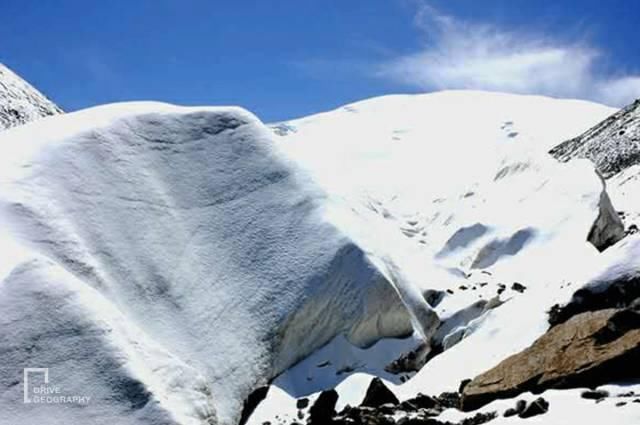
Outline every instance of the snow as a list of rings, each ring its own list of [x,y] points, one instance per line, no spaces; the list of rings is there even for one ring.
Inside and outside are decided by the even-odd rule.
[[[420,392],[436,395],[445,391],[455,391],[462,380],[470,378],[496,365],[500,360],[525,348],[548,329],[547,312],[554,304],[567,302],[575,290],[611,261],[586,241],[589,231],[603,209],[610,208],[602,181],[588,161],[557,164],[546,152],[553,146],[589,128],[613,112],[610,108],[584,102],[480,92],[446,92],[414,96],[389,96],[356,103],[337,110],[272,126],[285,150],[315,177],[329,192],[340,195],[355,211],[371,211],[378,215],[378,241],[368,243],[384,251],[421,290],[450,291],[435,309],[445,324],[435,338],[445,343],[446,351],[433,359],[405,384],[374,369],[379,362],[375,351],[362,352],[348,362],[367,366],[338,380],[339,408],[362,397],[373,375],[382,376],[401,399],[408,399]],[[303,362],[279,377],[272,386],[278,396],[268,396],[249,423],[257,424],[267,419],[276,406],[293,406],[295,397],[337,385],[333,380],[318,386],[315,380],[302,380],[305,374],[314,374],[314,364]],[[340,362],[347,350],[336,340],[309,359]],[[495,306],[474,310],[474,301],[494,302],[500,284],[507,286]],[[296,387],[287,403],[280,389]],[[526,286],[524,293],[509,289],[514,281]]]
[[[635,165],[626,169],[608,180],[608,191],[612,201],[618,210],[624,212],[624,220],[627,224],[627,228],[634,224],[640,228],[640,211],[635,194],[640,193],[640,165]]]
[[[443,92],[426,95],[381,97],[353,104],[338,110],[281,124],[293,130],[279,138],[284,149],[308,170],[330,193],[340,195],[355,209],[372,211],[405,236],[405,243],[397,243],[386,231],[378,243],[384,251],[397,251],[393,258],[417,256],[417,262],[426,263],[425,259],[439,253],[438,260],[446,268],[469,268],[477,259],[476,266],[491,265],[535,243],[565,233],[587,237],[583,229],[593,223],[593,204],[603,189],[592,167],[585,161],[561,167],[546,155],[549,147],[583,130],[610,113],[611,109],[583,102],[479,92]],[[484,234],[466,238],[464,249],[446,250],[447,241],[458,232],[477,225],[483,226]],[[588,204],[585,209],[572,211],[574,204]],[[483,258],[476,258],[482,248],[486,246]],[[404,273],[411,266],[403,265]],[[570,217],[585,214],[582,218]]]
[[[583,289],[596,294],[604,292],[611,284],[631,281],[640,277],[640,234],[629,235],[629,236],[608,250],[598,264],[598,267],[593,270],[590,277],[586,281],[582,288]]]
[[[17,267],[0,287],[0,308],[3,312],[0,321],[3,337],[3,372],[0,378],[3,388],[1,423],[12,424],[48,423],[55,424],[82,423],[90,416],[92,424],[123,423],[162,423],[199,424],[215,415],[208,384],[203,375],[158,345],[101,294],[50,260],[37,256]],[[63,395],[89,397],[87,408],[71,408],[67,405],[51,404],[23,404],[22,370],[29,367],[49,367],[49,383],[60,388]],[[43,383],[32,376],[35,385]]]
[[[640,384],[622,384],[618,385],[606,385],[597,388],[609,392],[610,396],[601,401],[585,399],[579,395],[587,388],[564,390],[549,390],[539,394],[525,393],[514,399],[496,401],[472,413],[463,413],[450,408],[437,418],[444,421],[448,420],[456,422],[467,417],[471,417],[478,413],[497,411],[498,417],[489,423],[497,425],[514,424],[555,424],[559,425],[582,424],[599,424],[632,425],[640,423],[640,406],[632,400],[639,398],[624,396],[630,392],[637,394],[640,390]],[[542,397],[549,402],[549,409],[547,413],[529,418],[522,419],[517,416],[503,417],[502,413],[506,410],[515,406],[515,400],[523,400],[530,402],[538,398]],[[621,402],[625,402],[623,406],[615,406]]]
[[[49,367],[68,391],[88,392],[97,402],[79,409],[45,409],[68,423],[88,414],[98,423],[236,423],[249,392],[271,381],[269,393],[250,418],[249,425],[299,420],[295,400],[335,387],[339,394],[338,408],[361,401],[373,376],[380,376],[400,399],[448,391],[528,346],[548,329],[547,312],[554,304],[567,302],[578,288],[620,263],[635,267],[637,244],[631,236],[601,253],[586,240],[598,217],[610,217],[601,225],[615,227],[608,192],[616,209],[623,201],[631,217],[638,212],[630,183],[604,183],[586,159],[560,164],[547,154],[550,148],[582,132],[610,114],[612,109],[587,102],[481,92],[452,91],[423,95],[388,96],[355,103],[333,111],[268,126],[241,108],[183,107],[147,102],[110,105],[44,120],[3,132],[0,136],[0,302],[3,306],[0,333],[15,339],[15,350],[38,341],[30,355],[13,354],[0,371],[0,381],[11,390],[0,394],[0,409],[23,424],[42,417],[27,405],[14,406],[23,393],[17,374],[24,367]],[[572,423],[576,410],[631,425],[639,410],[587,404],[575,391],[550,392],[551,415],[529,419],[527,423],[553,418],[558,423]],[[405,353],[418,347],[424,339],[445,349],[418,372],[393,375],[384,368]],[[55,329],[78,329],[67,336]],[[56,318],[44,327],[45,316]]]
[[[132,385],[154,400],[156,414],[203,419],[216,416],[222,425],[237,421],[248,393],[341,333],[355,345],[366,346],[385,336],[405,335],[411,332],[410,318],[397,293],[371,259],[366,249],[342,230],[341,219],[355,225],[360,219],[328,196],[278,150],[268,129],[249,113],[238,108],[183,108],[157,103],[131,103],[99,107],[8,130],[0,136],[0,218],[3,251],[12,253],[1,260],[3,299],[27,299],[13,280],[17,270],[41,256],[54,265],[40,270],[32,291],[46,298],[34,297],[31,308],[38,309],[58,286],[70,285],[68,293],[91,289],[101,301],[85,313],[92,326],[103,329],[102,309],[119,310],[121,321],[139,329],[143,337],[113,340],[99,331],[73,370],[80,370],[75,389],[95,367],[93,353],[106,352],[122,361]],[[24,367],[48,367],[60,374],[67,373],[64,357],[79,349],[52,338],[43,341],[30,357],[16,356],[2,368],[5,382]],[[22,318],[23,309],[11,310],[3,317],[2,335],[19,335],[20,342],[39,338],[38,322]],[[193,375],[208,385],[196,391],[177,383],[179,402],[165,402],[163,385],[175,385],[166,377],[180,375],[186,364]],[[81,410],[100,422],[133,420],[126,408],[114,402],[112,408],[91,404]],[[109,374],[97,382],[93,398],[110,390]],[[15,400],[20,387],[0,397],[1,411]],[[122,358],[132,344],[143,353],[129,361]],[[61,269],[71,276],[59,283],[54,277]],[[137,362],[145,363],[148,372],[138,370]],[[121,404],[131,403],[125,390]]]

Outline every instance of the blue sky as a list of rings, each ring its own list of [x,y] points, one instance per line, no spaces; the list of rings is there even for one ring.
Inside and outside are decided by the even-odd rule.
[[[640,2],[625,0],[481,0],[253,0],[128,0],[95,1],[79,0],[0,0],[0,61],[22,75],[68,111],[97,104],[127,100],[159,100],[182,104],[236,104],[246,107],[266,121],[276,121],[330,109],[352,101],[390,93],[414,93],[454,88],[482,89],[588,99],[619,106],[640,95],[640,45],[637,41],[637,25],[640,20]]]

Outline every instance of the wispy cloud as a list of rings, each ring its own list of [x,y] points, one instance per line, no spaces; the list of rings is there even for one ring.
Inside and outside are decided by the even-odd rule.
[[[377,76],[429,91],[445,89],[476,89],[588,99],[615,106],[621,106],[640,96],[640,75],[610,75],[598,65],[607,58],[605,53],[597,47],[583,43],[572,43],[555,39],[546,35],[508,30],[486,23],[465,21],[445,14],[425,3],[418,3],[415,22],[425,40],[424,48],[418,51],[382,62],[373,72]]]

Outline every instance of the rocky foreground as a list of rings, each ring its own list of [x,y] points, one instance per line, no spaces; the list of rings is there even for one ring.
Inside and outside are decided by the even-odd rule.
[[[446,393],[433,397],[421,394],[416,397],[400,402],[394,393],[378,378],[373,379],[360,405],[346,407],[339,412],[335,409],[339,394],[334,390],[322,392],[311,407],[308,398],[298,400],[299,418],[311,425],[334,424],[376,425],[380,424],[417,425],[454,425],[453,422],[437,419],[446,409],[455,409],[466,412],[472,412],[498,399],[515,399],[524,392],[541,393],[550,389],[593,388],[582,392],[582,397],[599,402],[611,395],[605,391],[597,390],[599,386],[615,381],[640,379],[640,309],[640,298],[623,308],[607,308],[578,314],[563,323],[555,325],[529,348],[506,359],[490,370],[472,379],[461,382],[459,391]],[[501,411],[491,409],[469,416],[454,424],[461,425],[477,425],[487,423],[499,417],[517,416],[522,419],[545,414],[549,408],[549,402],[542,396],[531,401],[517,400],[513,406]],[[629,392],[617,395],[616,406],[622,407],[628,404],[640,404],[640,394]]]

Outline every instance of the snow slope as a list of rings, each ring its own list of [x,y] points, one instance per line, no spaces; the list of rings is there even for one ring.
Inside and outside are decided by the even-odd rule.
[[[10,70],[0,62],[0,131],[14,126],[21,125],[39,118],[59,114],[63,111],[32,86]]]
[[[547,154],[550,148],[582,132],[613,112],[610,108],[587,102],[493,93],[456,91],[414,96],[389,96],[360,102],[329,112],[271,126],[286,151],[302,163],[329,192],[337,193],[355,210],[376,211],[386,230],[378,242],[411,279],[422,283],[422,289],[447,291],[436,310],[446,326],[445,351],[430,361],[405,384],[381,372],[380,352],[374,349],[348,356],[351,372],[316,385],[317,364],[341,364],[345,353],[344,343],[336,340],[302,364],[282,375],[250,423],[272,420],[278,411],[281,424],[296,418],[294,397],[317,394],[317,390],[335,386],[340,394],[337,408],[361,402],[372,375],[383,376],[400,399],[408,399],[420,392],[430,394],[456,390],[462,380],[476,376],[506,357],[527,347],[548,329],[547,312],[553,304],[567,302],[575,291],[612,260],[586,240],[597,217],[609,217],[605,228],[621,237],[622,226],[607,196],[604,183],[587,160],[560,164]],[[479,314],[461,315],[479,301],[487,302]],[[313,378],[306,383],[299,377],[306,375]],[[514,283],[524,284],[525,289],[519,289]]]
[[[578,133],[611,112],[610,108],[586,102],[492,93],[454,91],[414,96],[389,96],[356,103],[334,111],[277,125],[289,129],[279,140],[284,149],[308,170],[329,192],[340,195],[354,210],[373,211],[392,231],[382,233],[377,243],[401,264],[405,273],[433,273],[432,264],[463,273],[479,269],[504,268],[518,261],[519,253],[537,249],[538,255],[527,255],[519,269],[526,274],[553,260],[544,245],[550,243],[575,245],[576,249],[591,251],[584,242],[601,207],[611,212],[611,207],[600,200],[604,185],[586,160],[564,166],[558,164],[546,154],[549,148],[570,135]],[[429,288],[438,289],[435,282],[429,282]]]
[[[341,333],[354,345],[365,346],[382,337],[406,335],[412,331],[411,318],[396,291],[376,264],[386,264],[342,228],[357,225],[363,219],[330,198],[276,148],[271,133],[252,114],[238,108],[183,108],[157,103],[129,103],[99,107],[8,130],[0,136],[0,277],[2,354],[0,411],[12,413],[1,418],[0,423],[39,423],[43,416],[55,417],[58,423],[79,423],[88,416],[92,423],[236,423],[248,393]],[[23,389],[19,378],[26,367],[49,367],[54,381],[67,392],[91,396],[94,401],[85,406],[21,404]],[[420,297],[428,320],[438,320]]]

